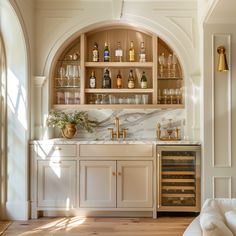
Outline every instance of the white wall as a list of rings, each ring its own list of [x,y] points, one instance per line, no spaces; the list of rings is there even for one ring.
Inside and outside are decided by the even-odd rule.
[[[236,154],[235,140],[236,136],[236,126],[234,121],[236,120],[236,97],[235,93],[236,83],[235,79],[236,71],[234,65],[236,61],[235,57],[236,53],[236,25],[232,24],[205,24],[204,29],[204,114],[204,144],[203,169],[203,196],[204,200],[210,197],[236,197],[236,191],[235,182],[236,174],[235,170]],[[229,67],[229,72],[217,72],[217,66],[218,58],[217,47],[221,45],[225,46]]]

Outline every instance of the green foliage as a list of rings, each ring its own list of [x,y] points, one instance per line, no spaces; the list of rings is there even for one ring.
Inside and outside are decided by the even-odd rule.
[[[47,126],[50,127],[57,127],[61,129],[62,129],[66,126],[65,125],[70,123],[75,125],[80,128],[83,128],[89,132],[93,132],[93,128],[97,125],[97,122],[88,118],[88,114],[84,111],[65,112],[61,111],[51,111],[48,116],[46,122]]]

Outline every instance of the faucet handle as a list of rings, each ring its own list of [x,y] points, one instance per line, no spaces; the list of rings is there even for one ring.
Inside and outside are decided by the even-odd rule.
[[[122,132],[123,139],[125,139],[127,135],[127,132],[125,132],[129,129],[128,128],[124,128],[123,127]]]
[[[108,128],[108,129],[110,132],[110,138],[113,139],[115,135],[114,130],[113,128]]]

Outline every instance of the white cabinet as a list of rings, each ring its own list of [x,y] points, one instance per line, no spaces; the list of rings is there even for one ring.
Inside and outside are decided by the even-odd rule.
[[[39,213],[51,216],[58,216],[58,214],[69,215],[75,215],[79,214],[92,215],[96,214],[119,216],[156,216],[156,205],[155,201],[156,185],[155,181],[156,167],[156,151],[152,144],[88,144],[80,143],[76,144],[65,141],[68,143],[54,143],[45,141],[31,145],[31,206],[31,214],[32,218],[37,218]]]
[[[80,207],[116,207],[116,161],[80,161]]]
[[[152,161],[117,161],[117,175],[118,173],[117,182],[117,207],[152,207],[153,203],[153,187],[152,189],[153,184],[152,182],[153,168]]]
[[[59,208],[67,209],[72,208],[76,206],[76,161],[50,161],[38,160],[37,166],[38,170],[38,207]]]
[[[101,208],[105,207],[120,208],[138,208],[153,207],[153,166],[152,161],[106,161],[100,160],[98,161],[80,161],[80,207],[92,207]]]

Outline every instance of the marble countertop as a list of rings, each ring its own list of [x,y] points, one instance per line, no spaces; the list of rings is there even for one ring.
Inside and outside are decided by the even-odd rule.
[[[123,139],[118,140],[102,139],[80,139],[76,138],[72,139],[56,138],[55,139],[35,140],[31,141],[30,144],[78,144],[145,144],[164,145],[201,145],[201,141],[190,141],[186,140],[174,141],[162,141],[154,139],[127,139],[123,140]]]

